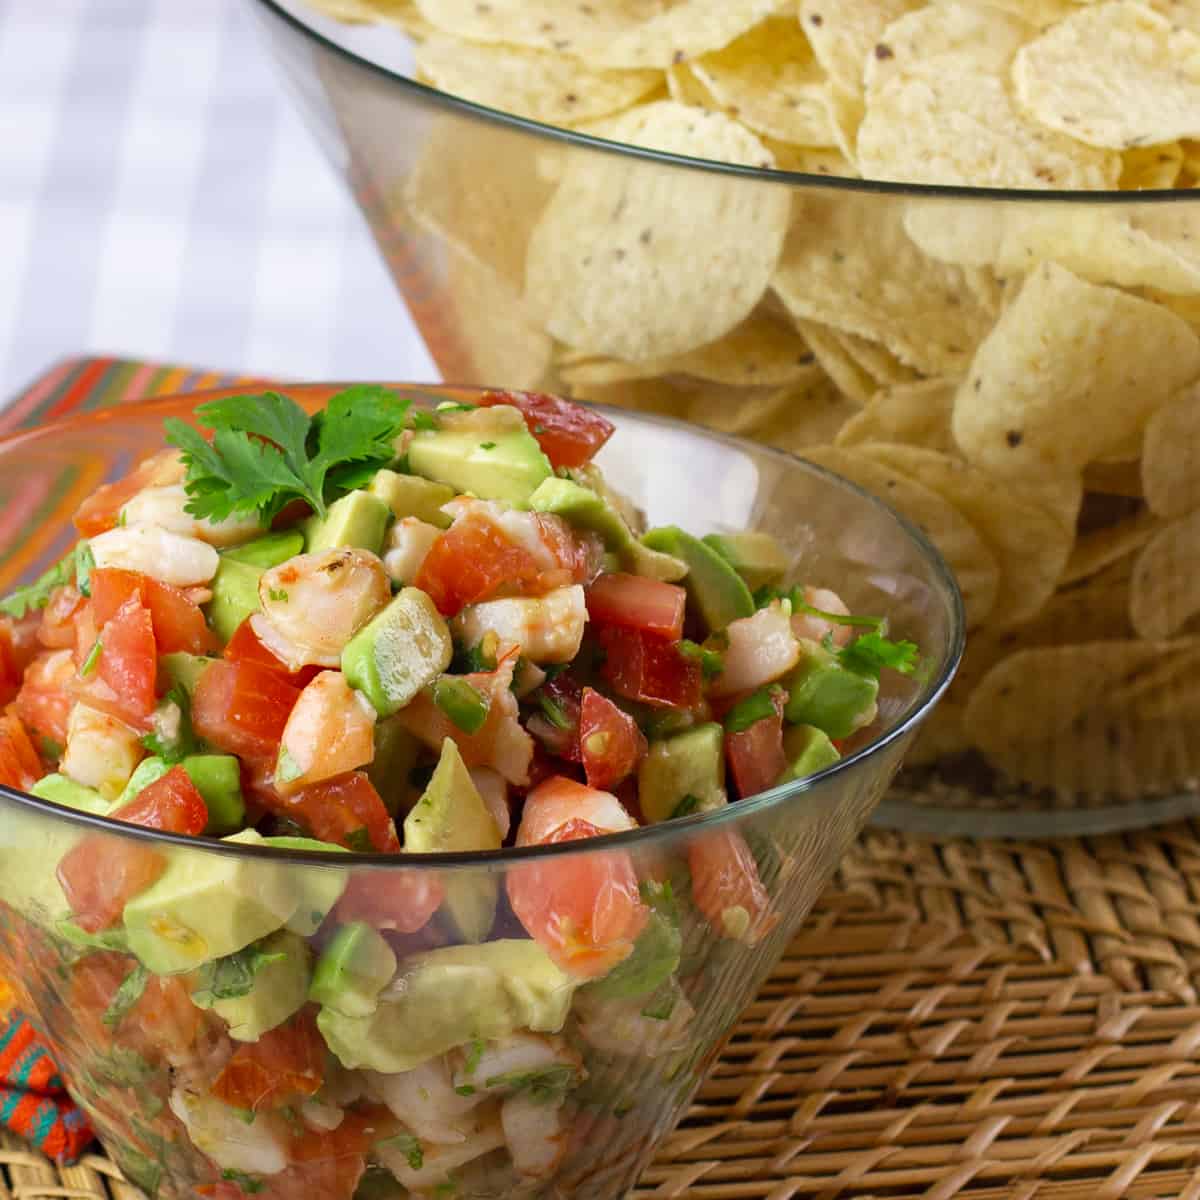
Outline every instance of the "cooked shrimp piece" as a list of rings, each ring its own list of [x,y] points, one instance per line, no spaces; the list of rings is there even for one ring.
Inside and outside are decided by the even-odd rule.
[[[177,1086],[170,1095],[169,1106],[186,1128],[193,1144],[222,1169],[260,1175],[272,1175],[283,1171],[288,1165],[287,1153],[289,1130],[285,1120],[274,1112],[261,1112],[248,1124],[243,1113],[213,1097]]]
[[[504,1146],[505,1139],[499,1118],[490,1111],[480,1117],[468,1138],[453,1145],[419,1142],[420,1155],[413,1153],[413,1148],[401,1139],[393,1138],[377,1144],[372,1152],[392,1173],[404,1188],[413,1193],[428,1194],[451,1181],[451,1175],[460,1168]]]
[[[456,1092],[446,1057],[439,1057],[408,1071],[388,1074],[373,1072],[364,1072],[367,1089],[384,1103],[421,1141],[445,1145],[457,1145],[466,1142],[477,1126],[472,1113],[485,1097],[482,1093],[463,1095]]]
[[[540,785],[527,796],[517,840],[519,846],[544,843],[552,839],[554,834],[572,821],[586,822],[602,833],[615,833],[636,827],[637,823],[614,795],[556,775]]]
[[[832,622],[812,614],[798,612],[793,615],[791,621],[793,631],[798,638],[805,638],[820,642],[828,635],[836,646],[846,645],[854,631],[851,626]],[[838,594],[828,589],[812,587],[805,587],[802,592],[805,603],[814,608],[840,616],[849,615],[850,611]]]
[[[208,583],[215,576],[220,560],[216,550],[206,542],[152,525],[130,525],[109,530],[90,539],[89,544],[96,566],[118,568],[138,572],[179,588],[185,588]]]
[[[503,1093],[517,1090],[536,1076],[542,1079],[544,1089],[562,1088],[577,1081],[583,1074],[582,1059],[562,1038],[537,1035],[525,1032],[518,1032],[503,1039],[486,1043],[477,1054],[459,1052],[460,1061],[453,1071],[453,1081],[456,1089],[472,1088],[481,1093]]]
[[[69,713],[66,748],[60,763],[60,771],[76,782],[95,789],[108,799],[115,801],[145,753],[138,732],[116,718],[77,702]]]
[[[391,587],[380,558],[364,550],[340,548],[314,554],[302,554],[264,572],[258,585],[262,612],[252,617],[252,628],[264,645],[294,672],[306,665],[339,667],[341,651],[354,634],[391,599]]]
[[[502,840],[507,837],[511,827],[511,812],[508,800],[508,783],[497,771],[487,767],[476,767],[468,771],[489,813],[495,821]]]
[[[796,665],[800,654],[800,646],[788,615],[778,600],[750,616],[731,621],[725,631],[729,643],[723,653],[723,669],[713,682],[710,692],[715,696],[727,696],[759,688],[780,678]]]
[[[500,1117],[505,1139],[514,1167],[523,1177],[544,1178],[552,1174],[566,1154],[569,1131],[563,1118],[562,1103],[548,1103],[523,1090],[502,1102]]]
[[[126,526],[151,525],[219,547],[230,546],[254,537],[264,531],[265,527],[256,515],[233,517],[219,522],[197,517],[185,510],[189,499],[183,483],[171,483],[165,485],[144,488],[130,499],[121,510],[121,523]]]
[[[370,763],[374,756],[374,731],[377,715],[375,710],[362,694],[350,688],[341,671],[322,671],[305,686],[288,717],[282,738],[274,780],[275,788],[285,796],[319,781],[339,775]]]
[[[602,999],[581,991],[577,996],[575,1011],[580,1035],[592,1046],[603,1053],[624,1056],[656,1057],[677,1051],[687,1046],[690,1027],[696,1012],[685,995],[676,988],[673,996],[668,997],[659,1008],[653,1007],[644,996],[631,999]],[[661,1015],[646,1016],[647,1010]]]
[[[497,599],[467,606],[453,621],[452,628],[457,637],[470,647],[481,642],[489,632],[505,642],[516,644],[527,659],[535,663],[568,663],[578,654],[587,620],[587,612],[583,588],[578,584],[556,589],[540,597],[518,597]]]
[[[443,531],[434,525],[414,517],[406,517],[395,522],[389,532],[384,548],[383,561],[386,570],[391,579],[400,584],[409,584],[415,579],[420,567],[433,544]]]

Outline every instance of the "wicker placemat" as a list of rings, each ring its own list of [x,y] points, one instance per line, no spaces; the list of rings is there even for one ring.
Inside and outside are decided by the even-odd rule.
[[[780,967],[746,1013],[691,1111],[651,1165],[634,1197],[759,1200],[907,1197],[984,1200],[1200,1200],[1200,1010],[1193,984],[1200,978],[1200,825],[1185,824],[1131,836],[1039,843],[925,842],[895,834],[869,833],[860,841]],[[132,1200],[139,1196],[102,1157],[60,1172],[10,1139],[1,1145],[0,1200],[70,1196]]]

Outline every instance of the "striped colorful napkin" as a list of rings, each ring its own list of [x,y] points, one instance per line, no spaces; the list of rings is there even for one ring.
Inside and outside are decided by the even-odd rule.
[[[13,1007],[13,989],[0,977],[0,1125],[25,1139],[60,1166],[75,1161],[94,1138],[86,1119],[66,1093],[58,1066],[26,1018]],[[56,366],[0,410],[0,434],[64,417],[72,412],[101,408],[152,397],[254,381],[209,372],[109,358],[79,358]]]

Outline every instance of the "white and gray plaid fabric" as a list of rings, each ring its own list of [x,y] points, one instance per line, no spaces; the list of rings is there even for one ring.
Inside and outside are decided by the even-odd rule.
[[[88,350],[294,378],[438,378],[351,200],[300,121],[246,0],[0,0],[0,404],[53,361]]]

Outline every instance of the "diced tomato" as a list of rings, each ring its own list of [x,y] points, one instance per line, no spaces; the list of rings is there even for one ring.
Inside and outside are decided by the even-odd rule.
[[[583,978],[599,976],[627,957],[649,914],[641,900],[631,855],[624,851],[586,852],[554,860],[518,864],[510,871],[505,885],[514,912],[527,932],[542,945],[563,970]],[[517,840],[519,846],[580,840],[633,827],[633,822],[611,795],[556,776],[542,784],[527,797]]]
[[[287,817],[301,825],[316,839],[345,846],[350,849],[387,853],[399,851],[400,846],[394,823],[378,793],[363,772],[354,772],[311,785],[285,797],[270,791],[257,791],[256,796],[274,814]]]
[[[756,863],[744,839],[735,831],[722,831],[698,837],[688,848],[688,859],[692,882],[693,901],[715,930],[724,936],[753,943],[761,939],[778,921],[778,915],[772,912],[769,897],[760,879]]]
[[[81,668],[99,637],[99,625],[96,619],[94,607],[89,600],[76,611],[74,618],[74,630],[75,634],[74,655],[76,666]]]
[[[604,677],[619,694],[629,699],[661,707],[694,708],[702,701],[702,677],[699,665],[681,654],[676,643],[644,632],[601,625],[597,630],[597,637],[606,655],[602,670]]]
[[[557,570],[546,571],[530,585],[530,594],[538,594],[575,583],[589,584],[597,577],[602,568],[604,557],[603,540],[596,534],[575,529],[564,519],[552,514],[537,514],[536,518],[541,540],[553,555],[558,565]]]
[[[471,515],[458,520],[435,540],[421,565],[413,585],[429,594],[442,615],[453,616],[467,605],[486,599],[503,584],[513,585],[540,574],[538,565],[529,551],[511,541],[489,520]]]
[[[4,628],[17,670],[24,670],[28,665],[44,648],[38,639],[42,614],[32,609],[19,619],[0,615],[0,628]]]
[[[74,617],[85,602],[80,592],[72,585],[64,585],[53,590],[46,608],[42,612],[37,635],[39,642],[47,648],[72,648],[75,643]]]
[[[378,929],[410,934],[423,929],[443,902],[444,886],[434,871],[396,867],[375,871],[361,871],[353,875],[336,907],[337,919],[342,922],[364,921]]]
[[[179,482],[184,478],[184,471],[178,451],[165,450],[143,461],[130,473],[112,483],[101,486],[80,505],[72,519],[76,528],[84,537],[91,537],[116,527],[122,507],[142,489],[151,486],[163,486]]]
[[[180,834],[200,835],[208,824],[207,806],[202,795],[182,766],[174,766],[164,775],[149,785],[111,815],[115,819],[128,823]]]
[[[598,624],[643,631],[675,642],[682,638],[687,591],[676,585],[625,573],[607,573],[600,575],[587,590],[587,606],[590,619]]]
[[[228,662],[218,660],[209,665],[200,676],[192,701],[192,721],[195,732],[218,750],[252,760],[274,760],[290,713],[299,695],[299,690],[277,672],[249,661]]]
[[[73,968],[70,995],[73,1014],[88,1045],[101,1047],[114,1040],[127,1048],[144,1055],[181,1054],[193,1046],[205,1019],[203,1012],[193,1004],[186,983],[179,977],[150,975],[140,995],[116,1026],[104,1024],[104,1016],[122,983],[136,964],[128,955],[100,952],[87,955]]]
[[[100,678],[110,687],[132,720],[142,720],[152,715],[156,705],[157,660],[154,633],[150,612],[138,599],[132,598],[121,605],[116,614],[104,622],[101,631],[101,650],[97,666]]]
[[[8,623],[0,623],[0,706],[7,705],[17,694],[21,686],[22,672],[16,661],[16,656],[12,641],[11,628]]]
[[[182,590],[140,573],[114,568],[95,568],[91,575],[92,602],[97,623],[103,627],[128,599],[136,597],[150,612],[158,652],[162,654],[183,651],[195,654],[206,654],[215,647],[215,639],[205,620],[203,612]]]
[[[781,692],[773,696],[776,711],[773,716],[764,717],[740,732],[725,734],[726,755],[739,796],[743,799],[774,787],[788,766],[783,746],[782,714],[784,698]]]
[[[45,774],[45,768],[22,722],[14,712],[0,714],[0,784],[16,789],[27,790]]]
[[[91,934],[109,928],[121,918],[126,902],[155,882],[165,869],[166,863],[161,855],[145,845],[104,835],[89,835],[76,844],[61,860],[57,869],[57,876],[77,924]]]
[[[611,422],[595,411],[562,398],[539,392],[487,392],[479,401],[480,406],[508,405],[518,408],[525,417],[527,425],[554,467],[578,467],[586,464],[611,436],[615,428]]]
[[[612,701],[590,688],[584,688],[582,695],[579,736],[582,761],[589,786],[607,790],[619,784],[635,771],[647,748],[647,741],[633,718],[616,706]]]
[[[16,712],[31,733],[50,740],[62,747],[66,744],[68,717],[75,700],[69,688],[75,674],[74,658],[70,650],[57,650],[39,655],[26,669],[15,703]]]
[[[283,1024],[263,1034],[256,1042],[240,1044],[213,1084],[212,1094],[227,1104],[248,1111],[278,1108],[295,1100],[311,1096],[320,1089],[324,1079],[325,1047],[310,1010],[303,1009]]]
[[[265,646],[254,631],[251,620],[247,618],[239,626],[223,650],[223,656],[230,661],[245,661],[270,669],[281,675],[298,688],[304,688],[322,669],[314,665],[305,666],[297,672],[289,672],[288,667]]]

